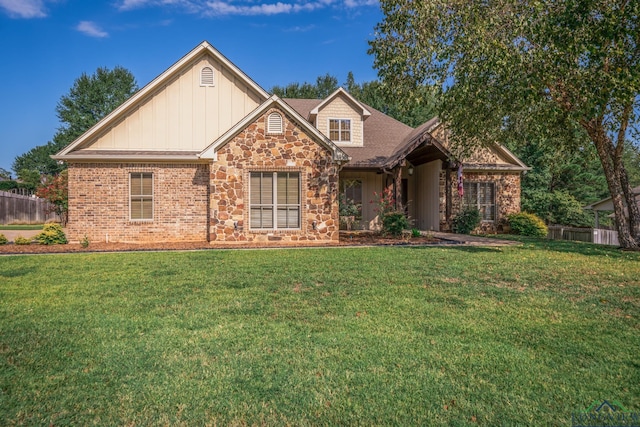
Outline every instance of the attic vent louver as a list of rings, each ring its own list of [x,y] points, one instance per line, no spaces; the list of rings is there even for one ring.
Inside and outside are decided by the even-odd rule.
[[[269,114],[267,121],[267,133],[272,134],[282,134],[284,130],[283,129],[283,121],[282,116],[278,113],[273,113]]]
[[[214,73],[212,68],[210,67],[205,67],[201,69],[200,81],[200,85],[203,86],[213,86],[214,84]]]

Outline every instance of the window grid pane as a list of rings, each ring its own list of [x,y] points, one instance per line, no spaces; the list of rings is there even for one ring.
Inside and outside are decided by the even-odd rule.
[[[494,221],[496,208],[495,203],[495,183],[491,182],[465,182],[463,185],[464,189],[463,204],[466,207],[475,207],[480,211],[481,219],[487,221]]]
[[[250,228],[261,229],[300,228],[300,174],[291,172],[251,172],[250,177]]]
[[[153,173],[130,173],[130,220],[153,220]]]

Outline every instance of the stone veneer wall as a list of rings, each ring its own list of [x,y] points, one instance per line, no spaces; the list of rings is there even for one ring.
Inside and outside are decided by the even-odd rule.
[[[464,172],[464,182],[496,182],[496,204],[497,212],[495,221],[482,221],[480,227],[475,231],[486,233],[495,233],[502,230],[507,215],[513,213],[520,212],[521,196],[521,177],[519,172]],[[445,191],[446,179],[445,174],[447,170],[440,171],[440,229],[443,231],[451,231],[451,224],[447,223],[445,218],[446,200],[446,195]],[[451,218],[455,217],[460,211],[462,206],[461,199],[458,195],[457,188],[457,178],[456,171],[448,171],[452,174],[451,179],[451,189],[452,199]]]
[[[73,242],[80,241],[86,235],[91,242],[207,241],[208,206],[209,202],[209,164],[163,164],[151,163],[147,164],[113,163],[69,163],[69,222],[66,229],[67,237]],[[130,221],[129,216],[129,176],[131,172],[153,172],[154,215],[152,221]]]
[[[211,242],[259,242],[273,240],[288,242],[328,242],[339,240],[339,226],[337,197],[338,167],[332,160],[332,153],[303,132],[284,112],[275,108],[267,111],[231,141],[217,151],[217,160],[213,162],[211,174],[211,211],[210,236]],[[301,182],[301,229],[251,230],[249,223],[249,173],[258,171],[273,172],[281,171],[300,172]],[[265,117],[275,111],[283,115],[284,134],[267,134],[265,130]]]

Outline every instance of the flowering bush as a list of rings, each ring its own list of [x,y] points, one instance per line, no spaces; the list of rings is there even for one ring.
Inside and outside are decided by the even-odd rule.
[[[36,190],[36,196],[45,199],[50,202],[52,208],[48,211],[55,213],[59,218],[63,226],[67,223],[68,203],[68,174],[66,170],[54,177],[45,177],[44,183]]]
[[[409,227],[409,221],[405,213],[403,206],[396,204],[391,188],[387,188],[380,193],[374,192],[375,200],[371,203],[376,203],[378,207],[374,210],[377,212],[382,228],[382,233],[397,237],[401,236],[403,230]]]

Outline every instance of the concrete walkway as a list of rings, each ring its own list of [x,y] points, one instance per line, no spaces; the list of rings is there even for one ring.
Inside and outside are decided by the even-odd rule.
[[[18,237],[30,238],[33,239],[37,235],[43,231],[41,230],[0,230],[0,234],[3,234],[7,238],[9,242],[14,242],[15,238]]]

